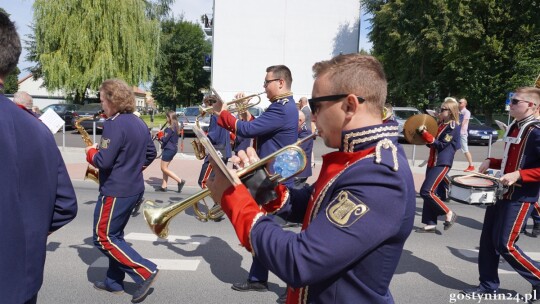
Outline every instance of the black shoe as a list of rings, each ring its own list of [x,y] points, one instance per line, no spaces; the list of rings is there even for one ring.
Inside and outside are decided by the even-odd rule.
[[[161,187],[159,187],[154,190],[157,192],[166,192],[167,190],[168,189]]]
[[[159,270],[160,269],[156,269],[151,275],[149,278],[144,281],[139,285],[137,290],[133,293],[132,301],[130,302],[134,303],[138,303],[143,301],[148,293],[150,287],[155,280],[158,274]]]
[[[256,282],[248,280],[247,281],[240,283],[235,283],[230,287],[234,290],[239,291],[255,291],[264,292],[268,290],[268,286],[267,282]]]
[[[93,287],[98,290],[105,291],[115,294],[120,294],[124,293],[124,290],[115,290],[111,289],[105,285],[105,282],[101,281],[95,281]]]
[[[474,297],[475,295],[478,296],[482,296],[485,294],[496,294],[497,292],[497,290],[488,290],[480,286],[478,286],[476,287],[462,290],[460,293],[466,295],[468,295]]]
[[[181,180],[183,181],[180,183],[178,183],[178,193],[181,193],[182,191],[182,189],[185,184],[185,180]]]
[[[538,237],[540,234],[540,223],[535,223],[532,230],[531,235],[533,237]]]
[[[445,221],[443,225],[444,225],[444,230],[447,230],[451,228],[456,221],[458,216],[457,215],[455,212],[452,212],[452,216],[450,221]]]
[[[279,296],[279,297],[276,302],[280,304],[284,304],[286,303],[287,295],[287,290],[285,290],[285,292]]]

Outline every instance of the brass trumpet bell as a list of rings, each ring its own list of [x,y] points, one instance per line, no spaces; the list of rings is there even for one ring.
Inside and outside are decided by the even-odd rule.
[[[193,206],[198,218],[203,221],[208,219],[213,220],[221,217],[223,212],[219,206],[209,208],[207,214],[201,213],[196,204],[210,194],[210,190],[206,188],[181,201],[165,207],[157,207],[155,203],[148,200],[143,203],[143,215],[148,225],[154,234],[161,238],[165,238],[169,235],[168,226],[171,220],[178,214],[190,207]],[[312,135],[302,139],[294,144],[282,148],[260,160],[236,172],[240,179],[260,168],[264,168],[269,165],[273,166],[275,173],[268,176],[269,180],[273,182],[282,182],[290,178],[303,171],[307,163],[307,157],[300,145],[306,141],[314,138],[317,134]],[[291,161],[298,161],[299,163],[292,164]]]

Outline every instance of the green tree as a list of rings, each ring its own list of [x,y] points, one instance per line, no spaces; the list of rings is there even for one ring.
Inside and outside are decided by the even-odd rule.
[[[81,101],[88,89],[96,90],[103,80],[110,78],[120,78],[133,85],[150,81],[155,69],[156,58],[159,51],[159,20],[147,18],[147,1],[137,0],[112,1],[106,0],[58,0],[54,1],[36,0],[34,4],[35,48],[35,56],[41,67],[45,85],[49,90],[60,89],[74,94],[76,103]]]
[[[18,91],[18,75],[20,74],[20,70],[17,66],[11,73],[7,75],[6,79],[4,81],[4,93],[8,94],[12,94]]]
[[[159,63],[159,67],[152,85],[152,92],[157,101],[161,106],[173,109],[178,105],[187,106],[197,103],[201,100],[202,96],[201,89],[209,87],[209,73],[203,70],[204,62],[204,56],[211,53],[211,44],[205,40],[205,34],[199,25],[194,23],[173,19],[162,22],[162,45]]]
[[[481,0],[416,1],[408,0],[363,0],[363,7],[373,15],[370,37],[373,43],[373,54],[380,59],[385,67],[389,82],[389,101],[399,105],[433,106],[447,96],[465,97],[469,99],[471,108],[478,113],[482,112],[489,116],[494,111],[502,111],[506,94],[518,86],[531,85],[540,71],[540,18],[536,17],[540,6],[540,2]]]

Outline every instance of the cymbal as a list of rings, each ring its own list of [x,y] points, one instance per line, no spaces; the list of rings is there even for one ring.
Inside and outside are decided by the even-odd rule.
[[[405,122],[403,128],[403,133],[405,138],[410,144],[421,145],[426,144],[426,143],[422,136],[418,134],[416,130],[421,126],[424,125],[426,126],[426,131],[430,133],[434,137],[436,137],[438,130],[438,126],[436,120],[431,116],[427,114],[419,114],[409,117]]]

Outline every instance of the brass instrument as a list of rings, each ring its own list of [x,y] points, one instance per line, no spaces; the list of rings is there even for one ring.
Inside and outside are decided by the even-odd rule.
[[[166,207],[157,207],[155,203],[148,200],[144,202],[143,210],[143,214],[146,221],[151,230],[160,238],[166,238],[168,235],[168,226],[171,220],[178,214],[190,207],[193,206],[210,194],[210,190],[206,188],[193,195],[179,202],[170,205]],[[291,150],[302,155],[302,163],[299,169],[294,175],[286,177],[282,177],[278,174],[270,175],[267,170],[266,173],[271,181],[282,182],[291,177],[299,173],[304,169],[307,162],[305,153],[300,146],[303,143],[316,137],[315,133],[298,141],[294,144],[286,146],[250,165],[236,172],[238,177],[241,178],[258,169],[266,166],[278,156]],[[223,212],[220,206],[216,206],[208,211],[207,217],[215,217]],[[197,216],[203,216],[203,214]]]
[[[202,144],[198,138],[196,138],[191,141],[191,142],[194,152],[195,157],[199,160],[200,160],[204,159],[206,155],[206,151],[204,146]],[[202,118],[201,113],[200,115],[196,117],[195,122],[196,126],[199,128],[200,128],[199,119],[201,116]]]
[[[87,146],[92,146],[93,144],[92,140],[91,140],[89,135],[86,131],[84,127],[80,125],[80,122],[87,120],[92,120],[95,118],[93,117],[83,117],[76,120],[74,125],[80,134],[83,140]],[[99,170],[93,166],[89,164],[85,173],[85,175],[84,179],[89,179],[99,184]],[[99,113],[95,115],[99,115],[101,113],[97,112]]]
[[[535,85],[533,85],[537,88],[540,88],[540,74],[539,74],[535,82]]]
[[[240,114],[246,112],[248,108],[258,105],[261,101],[260,95],[264,94],[265,92],[249,95],[241,98],[235,99],[224,104],[227,106],[227,111],[234,113],[236,112]],[[213,107],[208,107],[204,108],[201,106],[199,106],[199,111],[201,116],[203,116],[207,113],[212,114],[214,113]],[[221,99],[217,93],[213,88],[212,90],[215,96],[220,100]],[[258,100],[253,103],[248,102],[255,96]]]
[[[430,133],[432,136],[436,137],[438,130],[438,125],[435,119],[431,116],[427,114],[417,114],[408,118],[405,122],[403,126],[403,133],[406,140],[411,144],[419,145],[426,144],[422,136],[417,133],[417,129],[424,124],[426,127],[426,131]]]

